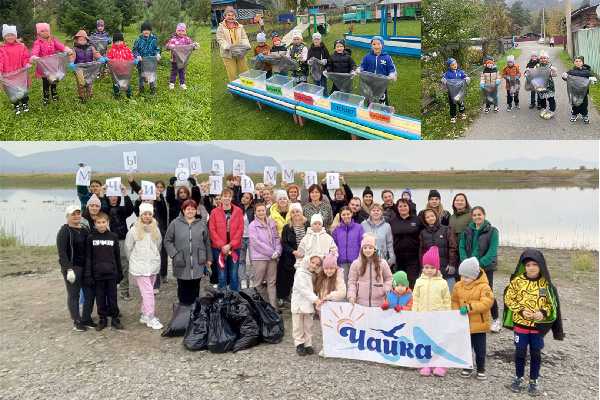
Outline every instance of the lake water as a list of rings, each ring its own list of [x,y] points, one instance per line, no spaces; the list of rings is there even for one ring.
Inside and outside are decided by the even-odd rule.
[[[440,190],[444,207],[451,210],[451,202],[455,193],[462,192],[466,193],[472,206],[481,205],[486,209],[488,220],[500,230],[501,245],[546,247],[551,248],[573,248],[598,249],[598,213],[599,209],[598,189],[560,188],[541,188],[537,189],[463,190]],[[56,233],[65,220],[64,210],[67,205],[78,202],[75,191],[67,189],[39,190],[31,189],[0,189],[0,227],[18,236],[27,244],[36,245],[49,245],[55,243]],[[413,198],[419,211],[426,203],[429,190],[418,189],[413,191]],[[373,188],[376,200],[380,199],[381,188]],[[363,188],[352,188],[356,196],[361,196]],[[397,198],[402,189],[394,189]]]

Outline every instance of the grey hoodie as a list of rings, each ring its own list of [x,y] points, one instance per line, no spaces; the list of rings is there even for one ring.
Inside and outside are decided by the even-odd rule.
[[[365,233],[373,233],[376,237],[376,243],[378,252],[380,257],[386,260],[390,267],[394,265],[396,261],[393,246],[393,237],[390,224],[383,219],[379,223],[375,224],[370,217],[361,223]]]
[[[196,219],[190,224],[187,223],[184,216],[180,215],[170,223],[164,238],[164,246],[169,257],[173,258],[173,274],[177,279],[188,280],[201,278],[205,272],[206,263],[212,260],[211,249],[208,228],[204,219]]]

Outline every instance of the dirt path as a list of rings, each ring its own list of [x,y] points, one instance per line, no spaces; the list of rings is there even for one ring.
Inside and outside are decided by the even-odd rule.
[[[464,139],[507,139],[511,140],[542,139],[546,140],[559,139],[600,139],[600,115],[590,102],[589,108],[590,124],[585,126],[580,118],[575,124],[569,121],[571,110],[567,94],[566,82],[561,79],[561,74],[572,67],[565,67],[559,57],[562,46],[552,48],[536,44],[535,42],[525,42],[519,45],[522,51],[517,61],[523,73],[532,50],[540,51],[542,49],[549,53],[552,64],[557,68],[558,76],[554,78],[557,107],[555,116],[550,120],[545,120],[540,117],[537,109],[528,109],[530,92],[524,90],[524,79],[522,79],[521,89],[519,94],[521,109],[507,112],[506,91],[503,83],[499,89],[499,112],[486,114],[482,113],[465,132]]]
[[[445,379],[420,378],[415,370],[362,362],[334,359],[324,359],[314,356],[300,358],[295,355],[290,333],[291,324],[289,311],[284,313],[287,332],[283,344],[263,345],[235,354],[192,353],[182,347],[180,338],[166,339],[138,323],[139,295],[136,290],[133,302],[121,303],[125,331],[72,332],[66,309],[64,283],[55,269],[51,272],[0,278],[0,399],[113,399],[117,398],[154,399],[188,399],[194,397],[205,399],[359,399],[396,397],[400,391],[403,399],[515,399],[528,397],[512,395],[505,387],[513,373],[513,346],[511,332],[488,335],[487,382],[466,381],[453,369]],[[598,270],[568,278],[570,253],[565,251],[552,251],[547,258],[560,291],[567,340],[558,343],[547,336],[544,352],[541,383],[548,399],[598,399]],[[158,315],[165,323],[170,315],[170,305],[176,297],[176,284],[171,280],[157,297]],[[521,250],[502,248],[500,268],[510,269]],[[508,278],[507,273],[498,272],[496,280],[497,299]],[[320,350],[320,330],[316,327],[315,349]],[[55,258],[46,256],[39,263],[54,263]]]

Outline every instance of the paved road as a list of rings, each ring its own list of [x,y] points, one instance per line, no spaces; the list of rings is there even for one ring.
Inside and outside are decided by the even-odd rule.
[[[507,112],[506,93],[503,82],[499,95],[499,106],[501,110],[497,113],[481,114],[466,131],[464,138],[469,140],[480,139],[507,139],[514,140],[537,139],[553,140],[558,139],[600,139],[600,116],[590,103],[589,109],[590,125],[584,125],[580,118],[575,124],[569,121],[571,110],[567,94],[566,83],[559,76],[568,69],[563,65],[558,55],[563,47],[556,47],[552,48],[531,42],[520,43],[521,55],[517,61],[523,72],[533,49],[539,52],[542,48],[548,52],[552,63],[558,69],[558,75],[555,79],[557,110],[554,118],[547,120],[540,118],[538,109],[528,110],[530,92],[524,91],[524,80],[522,79],[520,95],[521,109]]]

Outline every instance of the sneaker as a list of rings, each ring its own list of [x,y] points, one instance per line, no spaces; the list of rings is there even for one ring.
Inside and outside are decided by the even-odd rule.
[[[107,319],[105,318],[100,318],[99,322],[96,327],[96,331],[100,331],[107,327]]]
[[[148,316],[142,314],[140,317],[139,322],[139,323],[144,324],[148,324],[148,323],[150,319]]]
[[[453,124],[455,124],[457,120],[455,117],[454,117],[450,119],[450,122]]]
[[[20,105],[15,105],[14,108],[15,115],[20,115],[21,113],[21,109]]]
[[[306,346],[308,347],[304,347],[305,353],[308,355],[313,355],[314,353],[314,349],[310,346]]]
[[[161,283],[161,284],[165,284],[168,283],[168,279],[166,275],[163,277],[162,275],[160,279]]]
[[[538,104],[536,108],[538,109],[536,110],[540,110],[543,108],[539,105]]]
[[[157,288],[153,290],[153,293],[156,295],[160,293],[160,289]]]
[[[508,106],[506,111],[509,112],[513,111],[512,110],[512,106]]]
[[[463,369],[461,372],[461,377],[468,378],[472,376],[473,370],[469,369]]]
[[[495,113],[499,112],[499,107],[498,106],[494,106],[494,112],[497,112]]]
[[[91,319],[87,321],[82,321],[81,324],[87,327],[94,328],[98,325]]]
[[[583,120],[584,124],[589,124],[590,122],[589,116],[583,116]]]
[[[529,381],[528,394],[531,396],[536,397],[534,396],[539,396],[542,394],[538,387],[538,383],[537,380],[531,380]]]
[[[496,319],[492,321],[491,331],[495,333],[499,333],[500,332],[502,327],[500,322],[499,319]]]
[[[476,379],[482,381],[487,380],[487,376],[486,376],[485,372],[477,372]]]
[[[180,87],[182,90],[187,90],[187,85],[185,84],[181,84]]]
[[[126,301],[131,301],[132,299],[129,294],[128,292],[122,292],[119,297],[123,300]]]
[[[554,117],[555,113],[556,112],[549,111],[546,115],[548,120],[549,119],[550,119]]]
[[[431,368],[427,367],[426,367],[419,369],[419,374],[422,376],[431,376],[432,371]]]
[[[52,100],[54,101],[58,101],[58,99],[59,99],[57,94],[53,94],[52,96]]]
[[[42,102],[44,106],[48,106],[50,101],[48,98],[44,98],[42,101]]]
[[[83,332],[87,331],[87,327],[81,322],[79,321],[75,321],[73,326],[73,330],[79,332]]]
[[[175,86],[175,84],[173,83],[169,83],[169,88],[170,90],[174,90]]]
[[[460,116],[461,119],[464,120],[468,117],[467,116],[466,113],[461,113]]]
[[[439,367],[437,367],[433,369],[433,374],[434,376],[443,377],[445,376],[447,372],[447,368]]]
[[[121,330],[123,329],[123,326],[120,321],[119,318],[112,318],[111,321],[111,325],[114,329]]]
[[[578,115],[571,115],[570,119],[570,123],[571,122],[573,123],[577,121],[578,117]]]
[[[30,111],[29,108],[28,104],[26,103],[22,105],[22,110],[24,113],[28,113]]]
[[[300,356],[305,356],[306,354],[305,347],[304,349],[304,344],[298,344],[300,345],[296,346],[296,353]]]
[[[490,112],[490,108],[486,107],[484,110],[484,111],[486,114]]]
[[[159,318],[153,317],[149,319],[147,323],[146,322],[147,327],[151,328],[155,330],[159,330],[163,328],[163,326],[158,319]]]
[[[523,378],[521,377],[514,377],[513,380],[512,384],[510,386],[511,391],[515,393],[521,393],[521,392],[523,388],[522,383],[523,385]]]
[[[518,104],[516,104],[515,107],[518,111],[520,109],[520,105]]]

